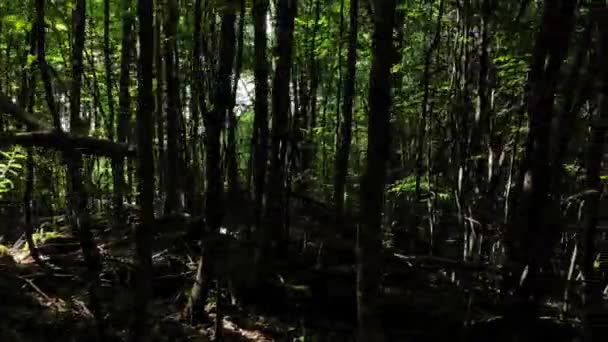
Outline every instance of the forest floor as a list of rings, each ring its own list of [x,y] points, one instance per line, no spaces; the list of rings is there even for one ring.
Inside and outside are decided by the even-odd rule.
[[[39,238],[38,247],[51,269],[41,267],[32,260],[22,242],[0,252],[0,340],[8,342],[35,341],[89,341],[93,327],[92,313],[89,309],[83,262],[77,241],[71,234],[68,226],[60,221],[55,223],[45,239]],[[389,341],[478,341],[495,340],[496,328],[493,323],[499,315],[498,296],[493,291],[493,273],[449,268],[433,259],[394,257],[384,265],[387,271],[383,279],[382,324]],[[356,321],[354,264],[345,264],[328,249],[325,264],[320,268],[315,266],[314,257],[298,256],[286,261],[276,280],[246,305],[227,305],[224,319],[225,341],[353,341]],[[179,241],[173,232],[156,236],[153,257],[155,272],[153,284],[154,298],[151,304],[154,324],[154,341],[210,341],[213,334],[214,303],[208,306],[209,318],[196,326],[180,320],[179,316],[196,267],[196,252]],[[105,228],[107,224],[101,220],[97,223],[96,240],[104,258],[100,296],[112,341],[125,341],[132,316],[133,286],[132,279],[133,252],[131,234]],[[547,316],[552,327],[546,336],[555,335],[550,341],[572,341],[575,330],[567,320],[558,321],[559,311],[547,305]],[[467,329],[467,324],[477,327]],[[312,247],[311,255],[317,254]]]

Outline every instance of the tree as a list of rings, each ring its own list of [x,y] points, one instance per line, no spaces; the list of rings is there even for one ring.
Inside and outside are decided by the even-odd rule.
[[[557,175],[550,172],[548,157],[551,146],[549,144],[552,131],[550,124],[554,114],[555,91],[559,80],[559,72],[567,53],[573,28],[576,9],[576,1],[545,1],[542,22],[536,38],[528,79],[526,104],[529,118],[529,132],[526,140],[524,157],[521,162],[519,179],[517,185],[516,205],[509,223],[507,240],[509,264],[507,266],[509,280],[506,285],[509,290],[514,289],[514,294],[507,305],[506,318],[512,327],[527,327],[525,335],[514,333],[520,338],[533,338],[541,331],[536,331],[534,323],[538,317],[540,297],[542,293],[539,273],[545,266],[559,237],[558,206],[555,195],[557,190],[551,188],[551,178]]]
[[[138,183],[139,194],[138,201],[141,208],[141,223],[135,228],[137,260],[137,292],[135,300],[135,319],[133,323],[132,341],[147,341],[150,335],[148,305],[151,294],[151,276],[152,272],[151,243],[152,232],[154,225],[154,162],[152,141],[154,100],[152,90],[153,60],[153,0],[138,0],[139,38],[140,52],[138,62],[138,81],[137,134],[138,157],[137,161]]]
[[[391,97],[390,80],[392,41],[396,2],[392,0],[374,2],[374,11],[373,15],[374,29],[372,47],[372,62],[369,85],[369,99],[367,161],[366,168],[361,183],[361,216],[362,223],[359,229],[357,240],[358,257],[357,266],[358,336],[360,341],[378,341],[382,339],[380,329],[378,325],[379,313],[377,305],[381,273],[382,225],[383,198],[390,147],[389,141]]]
[[[284,208],[286,175],[285,174],[285,158],[287,150],[289,130],[288,124],[290,101],[289,89],[292,60],[294,20],[297,8],[297,0],[280,0],[278,4],[276,32],[277,43],[276,47],[278,58],[275,67],[272,85],[272,129],[271,134],[268,177],[272,181],[267,190],[266,227],[270,253],[284,253],[286,247],[285,216]]]
[[[357,50],[358,18],[358,0],[351,0],[350,7],[350,26],[347,65],[347,73],[344,86],[343,119],[338,140],[338,146],[336,150],[336,168],[334,186],[334,200],[336,208],[336,216],[337,222],[344,222],[343,214],[345,184],[347,180],[349,155],[350,151],[352,135],[353,107],[353,102],[355,93]]]

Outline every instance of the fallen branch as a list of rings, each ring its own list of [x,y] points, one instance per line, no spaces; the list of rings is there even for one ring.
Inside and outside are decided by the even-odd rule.
[[[50,302],[52,301],[52,299],[36,285],[30,280],[26,278],[22,277],[17,277],[22,280],[27,284],[39,294],[46,300]]]
[[[23,110],[8,97],[4,94],[0,93],[0,114],[8,114],[14,119],[26,125],[31,132],[25,133],[4,133],[0,135],[0,148],[16,145],[21,145],[25,147],[41,147],[52,148],[64,151],[79,150],[84,153],[96,155],[114,157],[135,155],[135,148],[129,146],[125,144],[113,142],[109,140],[86,136],[79,136],[55,130],[48,124]]]
[[[453,268],[473,270],[479,270],[479,271],[488,269],[492,268],[488,265],[483,263],[477,262],[468,262],[438,257],[427,255],[403,255],[398,253],[394,253],[393,256],[397,259],[405,262],[411,265],[434,265],[440,267]]]
[[[79,150],[83,153],[109,157],[130,156],[135,155],[136,149],[125,144],[113,142],[109,140],[86,136],[78,136],[54,130],[50,131],[44,131],[20,133],[4,133],[0,134],[0,148],[16,145],[20,145],[26,147],[42,147],[55,149],[63,151]]]

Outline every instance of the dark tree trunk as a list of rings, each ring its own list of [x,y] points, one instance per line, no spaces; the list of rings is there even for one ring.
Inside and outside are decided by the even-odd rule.
[[[352,135],[353,105],[355,92],[356,72],[357,36],[358,32],[358,0],[350,0],[350,24],[346,79],[344,85],[343,117],[336,153],[336,165],[334,185],[334,199],[336,210],[336,218],[337,222],[342,222],[344,213],[344,192],[347,179],[349,158]]]
[[[162,16],[161,5],[157,1],[156,6],[156,14],[154,20],[154,76],[156,80],[156,88],[154,92],[155,98],[155,115],[157,147],[158,174],[159,182],[158,187],[161,200],[166,198],[166,184],[167,160],[165,145],[164,116],[164,99],[163,95],[164,79],[164,66],[162,54],[162,34],[161,30],[162,22]]]
[[[180,160],[178,147],[179,135],[179,107],[177,81],[177,56],[174,54],[176,42],[176,37],[177,21],[179,20],[176,0],[168,0],[166,10],[167,16],[163,26],[165,35],[164,46],[164,52],[166,91],[167,105],[166,109],[167,121],[167,176],[165,184],[166,185],[165,214],[170,214],[181,209],[180,200],[180,194],[181,192],[179,184]]]
[[[252,11],[254,24],[254,38],[255,60],[254,71],[255,83],[254,124],[252,142],[254,148],[253,159],[254,198],[255,228],[257,234],[260,231],[263,208],[263,197],[265,193],[265,180],[268,155],[267,149],[269,136],[268,117],[268,98],[269,86],[268,82],[269,72],[269,66],[267,58],[267,32],[266,15],[268,11],[268,0],[255,0]]]
[[[318,87],[320,70],[318,70],[318,63],[315,52],[316,48],[317,34],[319,26],[321,9],[320,6],[321,0],[316,0],[315,9],[315,17],[312,29],[308,63],[310,78],[310,87],[308,96],[310,104],[309,105],[309,117],[307,137],[307,145],[305,150],[302,154],[302,170],[304,171],[312,169],[315,155],[314,136],[313,131],[317,124],[317,91]]]
[[[285,215],[284,209],[285,193],[285,155],[288,142],[289,128],[288,124],[290,101],[289,89],[292,61],[294,20],[297,4],[297,0],[280,0],[278,6],[276,34],[277,34],[277,49],[278,59],[273,80],[272,97],[272,129],[271,138],[269,180],[273,181],[269,185],[267,194],[268,206],[266,210],[266,225],[268,240],[270,244],[268,252],[275,253],[286,248]]]
[[[36,0],[36,31],[38,59],[37,60],[44,86],[46,101],[53,120],[53,125],[55,129],[61,129],[61,124],[60,115],[55,102],[53,95],[52,85],[48,65],[46,59],[46,50],[45,46],[46,42],[45,29],[45,0]]]
[[[437,18],[435,34],[425,55],[425,62],[422,82],[423,88],[423,95],[421,113],[418,129],[415,168],[416,175],[415,182],[415,194],[414,205],[418,206],[421,201],[422,192],[421,185],[422,178],[424,174],[424,162],[425,150],[424,146],[428,123],[429,109],[430,85],[431,81],[431,65],[435,50],[439,47],[441,35],[441,24],[443,15],[444,1],[440,0],[438,17]],[[416,230],[420,222],[421,208],[415,208],[414,217],[412,229]],[[430,250],[432,250],[432,236],[431,239],[431,246]]]
[[[190,97],[191,122],[189,142],[190,148],[189,152],[191,163],[187,177],[189,181],[188,194],[187,192],[190,212],[198,216],[202,211],[200,199],[199,175],[201,175],[199,154],[201,141],[199,131],[200,126],[201,110],[204,106],[203,82],[202,57],[201,41],[202,41],[201,23],[202,17],[202,0],[195,0],[194,5],[194,23],[193,36],[192,63],[192,86],[191,84],[192,93]]]
[[[67,164],[69,185],[68,189],[70,214],[73,225],[77,232],[87,268],[87,277],[90,285],[89,290],[90,305],[98,326],[99,339],[104,339],[103,322],[103,315],[97,292],[100,286],[99,275],[102,266],[99,253],[90,229],[90,220],[87,206],[88,196],[83,175],[83,162],[82,155],[77,151],[70,151],[63,154]],[[73,134],[83,134],[86,128],[80,116],[82,79],[83,75],[83,53],[85,41],[86,9],[86,0],[78,0],[72,13],[73,31],[71,88],[70,95],[70,129]]]
[[[382,218],[383,200],[387,167],[390,149],[390,136],[391,78],[390,71],[391,67],[393,47],[392,42],[396,4],[395,0],[375,1],[374,28],[372,47],[372,64],[370,73],[367,162],[366,168],[361,183],[361,214],[362,224],[359,230],[357,240],[358,257],[357,270],[357,295],[359,332],[358,337],[362,342],[383,340],[378,322],[380,313],[377,307],[381,272],[382,226]]]
[[[551,189],[552,179],[557,176],[551,169],[549,161],[550,141],[552,132],[551,125],[554,114],[553,108],[561,67],[567,54],[574,25],[576,1],[572,0],[545,1],[544,10],[532,57],[527,88],[527,107],[529,118],[529,130],[525,148],[525,154],[520,167],[520,174],[513,202],[515,206],[507,227],[506,244],[507,258],[505,292],[512,291],[513,295],[507,297],[505,304],[505,318],[516,339],[525,340],[534,340],[542,335],[535,323],[538,317],[543,290],[541,269],[547,269],[546,265],[559,238],[561,230],[557,189]]]
[[[131,0],[121,0],[122,26],[122,33],[120,71],[119,88],[119,114],[117,128],[117,142],[126,143],[131,121],[131,99],[129,89],[131,83],[130,79],[131,57],[130,49],[133,43],[132,32],[132,23]],[[124,222],[125,216],[123,207],[124,197],[127,191],[127,187],[125,181],[125,165],[123,157],[112,159],[114,195],[114,209],[117,222]]]
[[[226,149],[226,168],[228,188],[228,199],[230,203],[235,203],[240,189],[238,169],[237,142],[236,136],[237,124],[237,120],[235,112],[236,99],[239,80],[242,66],[243,54],[245,11],[245,2],[240,0],[239,27],[237,41],[236,43],[238,47],[235,64],[235,72],[234,83],[232,89],[232,102],[228,112],[228,129]]]
[[[206,171],[207,183],[205,201],[205,210],[208,231],[213,233],[219,232],[224,214],[224,206],[221,161],[221,132],[229,109],[232,103],[232,97],[230,77],[231,76],[235,51],[235,22],[236,18],[235,11],[236,1],[228,0],[223,10],[220,36],[219,63],[219,73],[216,79],[215,90],[214,107],[212,111],[204,114],[204,122],[206,130]],[[202,250],[196,277],[196,281],[193,285],[185,312],[193,317],[198,314],[195,309],[202,307],[207,298],[211,279],[210,264],[214,262],[214,256],[209,252],[211,246],[207,245],[206,241],[202,240]],[[221,331],[217,330],[216,334],[221,336]],[[222,320],[218,316],[218,321]]]
[[[114,101],[112,89],[113,85],[112,69],[111,54],[112,48],[110,44],[110,0],[104,0],[104,59],[105,71],[106,93],[108,104],[108,110],[107,117],[109,121],[107,123],[107,134],[110,140],[112,140],[114,136]]]
[[[154,34],[153,21],[153,0],[138,0],[139,38],[140,51],[139,56],[138,81],[137,137],[138,155],[137,166],[138,176],[139,204],[141,208],[141,222],[136,228],[135,234],[136,238],[136,249],[138,261],[137,266],[137,291],[135,301],[135,317],[132,334],[132,341],[149,341],[150,335],[148,304],[151,294],[151,278],[152,270],[151,247],[151,239],[153,231],[154,217],[154,166],[153,143],[154,122],[153,118],[154,108],[154,99],[152,91]]]
[[[41,258],[33,238],[34,229],[32,201],[33,202],[35,175],[34,149],[28,148],[27,152],[26,169],[26,180],[23,200],[24,210],[24,220],[26,240],[31,256],[37,264],[44,267],[44,263]],[[34,72],[30,72],[24,71],[22,91],[20,103],[22,105],[27,102],[28,113],[33,113],[34,105],[34,97],[36,86],[36,78]],[[29,53],[34,54],[36,50],[36,32],[34,29],[30,34],[30,46]],[[0,129],[0,132],[4,131]]]

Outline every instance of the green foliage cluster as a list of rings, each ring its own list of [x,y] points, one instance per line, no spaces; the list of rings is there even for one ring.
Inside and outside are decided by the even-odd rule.
[[[22,163],[26,156],[21,148],[16,147],[9,151],[0,151],[0,199],[3,194],[8,192],[14,188],[14,180],[21,177],[23,167]]]

